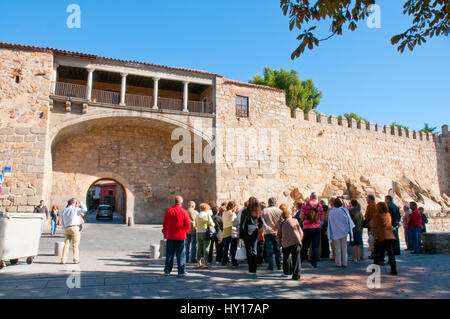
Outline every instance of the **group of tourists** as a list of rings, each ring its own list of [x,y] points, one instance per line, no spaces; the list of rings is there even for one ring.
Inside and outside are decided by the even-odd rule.
[[[363,228],[367,229],[370,255],[368,259],[373,259],[375,264],[384,265],[387,253],[392,275],[397,275],[395,255],[400,255],[400,242],[398,229],[403,224],[407,249],[414,254],[422,253],[421,233],[426,231],[427,219],[423,209],[413,202],[403,207],[404,213],[402,217],[391,196],[386,196],[385,201],[376,203],[374,195],[367,195],[367,208],[363,216],[360,203],[356,200],[347,201],[341,197],[318,200],[317,194],[313,193],[306,202],[296,201],[290,211],[285,204],[277,205],[277,198],[268,198],[268,205],[251,196],[240,209],[235,201],[224,202],[219,206],[214,202],[200,204],[197,212],[195,202],[189,201],[187,212],[183,207],[183,197],[176,196],[174,205],[164,215],[162,232],[167,240],[164,274],[169,275],[172,270],[175,256],[177,260],[179,277],[186,274],[186,262],[196,263],[198,268],[207,268],[212,265],[214,253],[216,265],[227,265],[238,266],[240,260],[247,260],[249,274],[256,275],[257,268],[262,266],[263,262],[267,263],[267,270],[282,269],[282,276],[292,276],[292,280],[300,280],[302,263],[308,260],[315,269],[321,259],[329,259],[335,262],[336,267],[346,267],[348,263],[348,238],[352,249],[352,261],[357,262],[363,259]],[[65,209],[60,212],[58,206],[53,206],[50,213],[42,200],[35,209],[35,213],[42,213],[51,218],[51,235],[56,234],[56,226],[61,224],[65,234],[65,240],[61,263],[65,263],[70,244],[73,248],[73,262],[79,264],[79,254],[78,247],[87,207],[80,201],[72,198]]]
[[[394,204],[391,196],[386,196],[385,201],[377,203],[373,195],[367,196],[367,208],[364,215],[361,210],[361,204],[356,200],[347,201],[342,197],[318,200],[317,194],[313,192],[308,200],[295,202],[290,211],[284,203],[278,206],[276,198],[268,198],[268,205],[251,196],[241,209],[234,201],[225,202],[218,206],[213,202],[200,204],[197,212],[195,202],[189,201],[187,211],[183,209],[183,197],[176,196],[175,205],[166,211],[163,221],[163,233],[166,240],[166,259],[164,273],[167,277],[172,270],[175,256],[177,257],[178,275],[183,277],[186,273],[186,263],[196,263],[198,268],[207,268],[212,266],[214,251],[216,265],[227,265],[238,266],[240,260],[247,260],[249,275],[256,275],[257,269],[266,261],[268,271],[275,269],[281,270],[284,277],[292,276],[292,280],[300,280],[302,263],[308,261],[315,269],[321,259],[329,259],[334,262],[336,267],[346,268],[348,264],[348,238],[351,247],[352,261],[357,262],[363,259],[363,229],[367,228],[370,256],[367,257],[374,260],[374,264],[385,265],[385,257],[387,253],[392,275],[397,275],[395,255],[401,254],[398,230],[403,222],[408,250],[415,254],[422,253],[421,235],[427,222],[426,217],[414,201],[405,206],[403,219],[399,208]]]

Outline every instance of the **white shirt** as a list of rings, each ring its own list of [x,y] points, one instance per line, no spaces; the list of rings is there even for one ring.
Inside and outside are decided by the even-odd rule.
[[[73,205],[70,206],[64,209],[61,213],[61,225],[64,229],[65,228],[72,226],[76,226],[80,225],[81,222],[80,218],[82,212],[83,213],[87,211],[87,210],[86,206],[82,203],[81,202],[81,207],[77,207]]]
[[[330,210],[328,217],[328,230],[327,230],[329,242],[347,237],[350,232],[351,240],[353,240],[353,234],[352,230],[355,226],[352,220],[346,207],[342,207],[338,208],[334,208]]]

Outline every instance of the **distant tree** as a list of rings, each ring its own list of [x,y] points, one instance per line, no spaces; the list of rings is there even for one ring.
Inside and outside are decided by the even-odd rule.
[[[249,82],[249,83],[265,85],[284,90],[286,93],[286,104],[290,107],[292,112],[298,108],[308,112],[316,108],[319,104],[323,93],[315,87],[313,81],[310,79],[303,81],[299,79],[298,72],[293,69],[289,72],[282,68],[279,70],[274,70],[269,67],[265,67],[263,76],[256,74]]]
[[[280,0],[280,6],[284,15],[289,17],[289,29],[293,30],[294,27],[302,32],[296,39],[300,41],[300,45],[291,53],[291,59],[298,58],[304,51],[306,47],[311,50],[314,46],[318,46],[320,41],[324,41],[336,35],[342,35],[344,27],[348,24],[348,29],[352,31],[357,29],[357,22],[364,20],[370,16],[374,8],[375,0]],[[450,29],[450,0],[409,0],[404,3],[403,9],[403,13],[413,17],[412,26],[403,33],[396,35],[391,38],[391,44],[395,45],[399,43],[397,50],[403,53],[406,45],[411,52],[416,45],[420,45],[426,42],[426,38],[438,37],[443,35],[448,36]],[[310,22],[315,20],[325,23],[330,23],[330,34],[320,40],[311,32],[316,29],[315,25],[301,31]]]
[[[344,116],[350,123],[351,119],[355,119],[358,123],[360,120],[364,120],[367,124],[368,121],[365,118],[360,116],[353,112],[349,113],[346,113],[343,115],[338,116],[338,119],[341,120],[343,116]]]
[[[420,132],[427,133],[435,134],[436,132],[437,127],[432,127],[434,128],[430,127],[427,123],[425,123],[425,127],[424,128],[420,130]]]
[[[405,131],[408,131],[409,129],[409,127],[399,124],[395,122],[394,121],[391,125],[391,127],[397,127],[400,131],[402,127],[403,129],[404,127]]]

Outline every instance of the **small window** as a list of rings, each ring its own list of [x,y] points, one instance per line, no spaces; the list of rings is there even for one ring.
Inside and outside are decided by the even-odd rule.
[[[109,196],[114,196],[114,191],[113,190],[109,190],[108,193]]]
[[[19,84],[20,82],[20,76],[16,75],[15,78],[15,83]]]
[[[236,116],[239,117],[249,117],[249,101],[248,97],[238,96],[237,94],[236,99]]]

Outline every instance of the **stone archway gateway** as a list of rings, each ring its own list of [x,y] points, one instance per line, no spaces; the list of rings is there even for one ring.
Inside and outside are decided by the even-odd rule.
[[[120,223],[127,223],[127,199],[126,190],[124,186],[119,182],[114,179],[108,178],[103,178],[94,182],[89,186],[86,196],[86,205],[89,211],[96,211],[100,205],[110,205],[112,210],[114,214],[114,219],[119,218]]]
[[[215,164],[199,163],[174,163],[171,157],[172,147],[179,141],[171,139],[171,132],[179,126],[152,119],[126,117],[103,117],[105,118],[82,121],[60,130],[53,139],[51,147],[52,174],[51,203],[64,203],[70,197],[86,198],[86,193],[91,186],[98,181],[107,179],[115,181],[124,188],[126,220],[130,217],[137,223],[161,223],[165,210],[170,207],[176,194],[181,194],[188,200],[193,200],[197,202],[209,200],[215,196]],[[208,143],[203,139],[203,144]]]

